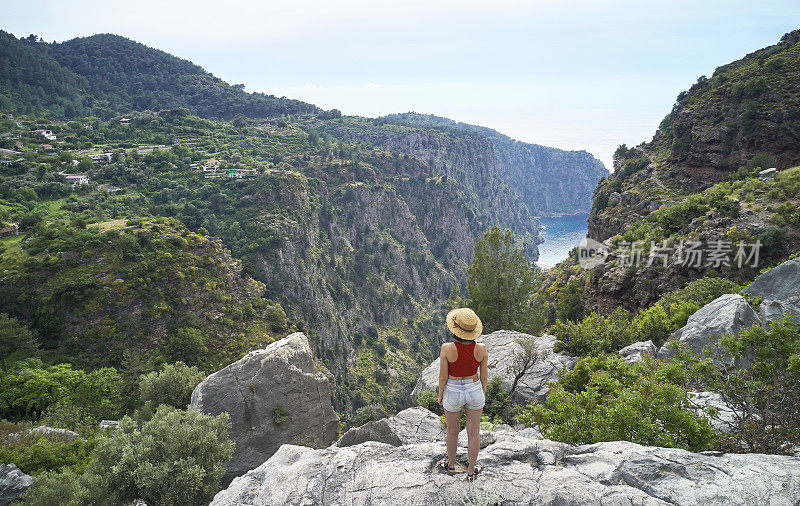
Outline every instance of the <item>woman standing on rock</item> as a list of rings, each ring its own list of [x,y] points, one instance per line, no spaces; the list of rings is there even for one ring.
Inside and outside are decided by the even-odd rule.
[[[460,308],[449,312],[445,321],[454,341],[441,346],[438,397],[439,404],[443,406],[446,418],[447,432],[446,444],[448,457],[440,462],[440,467],[453,475],[462,408],[466,410],[466,428],[468,439],[468,457],[467,480],[471,480],[483,470],[482,466],[476,464],[480,443],[480,422],[485,400],[485,392],[487,385],[487,369],[488,353],[485,344],[474,342],[482,333],[482,323],[473,310],[468,308]]]

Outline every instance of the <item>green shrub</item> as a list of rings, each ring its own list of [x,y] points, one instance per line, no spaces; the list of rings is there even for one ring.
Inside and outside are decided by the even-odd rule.
[[[37,418],[52,405],[59,403],[71,405],[88,410],[95,419],[118,417],[120,406],[120,375],[114,368],[103,368],[87,373],[68,364],[59,364],[47,367],[38,359],[28,359],[17,363],[0,378],[0,417],[12,420]]]
[[[140,425],[127,416],[121,420],[119,429],[99,439],[95,452],[96,459],[91,463],[87,472],[101,476],[108,485],[108,489],[119,503],[140,498],[150,504],[207,504],[218,490],[220,479],[224,473],[224,464],[232,457],[234,446],[228,436],[229,421],[226,413],[216,416],[205,415],[196,410],[184,411],[161,405],[150,420]]]
[[[371,405],[364,406],[356,410],[354,422],[354,426],[358,427],[366,423],[386,417],[386,414],[382,407],[376,404],[369,404]]]
[[[200,329],[188,327],[184,327],[176,330],[170,334],[164,347],[164,352],[168,360],[172,362],[176,362],[180,361],[190,365],[195,365],[200,363],[207,350],[205,343],[205,338]]]
[[[66,442],[53,437],[39,436],[22,437],[18,442],[4,442],[0,447],[0,462],[16,464],[23,472],[36,476],[47,471],[58,471],[69,469],[79,473],[84,471],[91,458],[91,454],[94,447],[94,440],[91,438],[87,440],[79,439],[70,442]]]
[[[508,390],[503,384],[502,379],[498,376],[494,376],[488,381],[485,396],[485,403],[483,411],[491,420],[499,419],[506,423],[511,423],[513,416],[513,407],[511,398]]]
[[[683,200],[674,204],[663,207],[654,213],[658,223],[662,228],[666,236],[668,236],[678,231],[695,218],[703,215],[709,210],[709,206],[703,202],[702,196],[698,195],[693,195]]]
[[[701,308],[702,306],[696,302],[691,300],[686,301],[682,301],[674,303],[670,306],[670,320],[674,329],[679,329],[686,325],[688,318]]]
[[[281,405],[275,405],[272,409],[272,416],[273,422],[277,425],[281,425],[288,420],[288,415]]]
[[[64,506],[79,506],[96,505],[109,506],[114,504],[108,496],[109,491],[101,477],[94,474],[80,474],[67,470],[63,472],[47,472],[37,477],[32,486],[27,490],[22,499],[24,504],[31,506],[51,506],[56,504]]]
[[[758,238],[762,244],[761,249],[761,257],[768,260],[781,258],[785,254],[788,242],[788,234],[785,227],[771,226],[763,231]]]
[[[432,391],[428,390],[422,390],[417,396],[417,405],[425,408],[432,412],[440,415],[443,414],[442,407],[438,402],[438,398],[436,393]]]
[[[737,175],[737,179],[745,179],[751,177],[756,177],[761,170],[762,170],[776,166],[776,160],[774,156],[768,153],[760,152],[753,156],[749,162],[744,166],[739,168]]]
[[[605,316],[592,313],[579,322],[557,320],[549,331],[560,340],[559,348],[576,355],[584,355],[595,352],[614,351],[632,343],[630,328],[631,316],[629,312],[621,308],[617,308],[611,315]]]
[[[687,371],[678,363],[659,363],[649,360],[644,363],[628,364],[615,355],[581,358],[574,370],[564,375],[562,380],[550,391],[544,404],[528,405],[516,419],[527,426],[539,425],[547,438],[574,444],[585,444],[603,441],[626,440],[645,445],[686,448],[695,451],[710,450],[715,440],[715,432],[707,419],[698,415],[690,408],[689,395],[686,389]]]
[[[139,400],[143,413],[149,414],[155,411],[156,407],[163,404],[184,410],[190,402],[192,391],[205,378],[205,374],[194,367],[187,366],[182,362],[176,362],[172,364],[165,364],[159,372],[153,371],[140,377],[139,386]]]
[[[732,281],[725,278],[708,276],[688,283],[682,288],[668,293],[662,296],[659,302],[663,307],[672,309],[672,304],[691,301],[702,306],[725,294],[739,292],[741,286]]]
[[[641,311],[633,317],[630,312],[618,307],[612,314],[605,316],[592,313],[579,322],[568,322],[557,320],[549,331],[560,340],[559,348],[577,355],[584,355],[605,352],[613,352],[635,342],[651,340],[659,347],[675,329],[666,312],[660,304],[656,304],[651,307]]]
[[[647,309],[640,311],[632,320],[629,331],[630,330],[632,342],[652,340],[656,346],[661,346],[675,329],[662,305],[657,303]]]
[[[768,331],[757,325],[734,335],[723,336],[720,340],[723,349],[741,361],[740,367],[731,369],[716,364],[711,357],[693,355],[684,348],[676,356],[676,360],[682,360],[692,365],[695,378],[702,388],[718,392],[731,406],[747,406],[748,409],[738,409],[739,415],[733,422],[732,430],[721,438],[719,447],[722,451],[786,454],[792,454],[793,448],[800,444],[800,333],[797,324],[792,316],[787,316],[781,321],[773,322]]]
[[[560,320],[573,322],[579,320],[583,314],[583,300],[584,282],[583,278],[572,278],[557,292],[557,299],[555,304],[554,313],[555,318]]]

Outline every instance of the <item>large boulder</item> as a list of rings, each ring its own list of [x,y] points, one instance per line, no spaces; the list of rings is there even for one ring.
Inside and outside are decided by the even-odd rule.
[[[754,281],[742,289],[742,292],[755,296],[763,297],[763,302],[760,307],[760,314],[763,325],[767,328],[773,322],[781,319],[788,314],[795,315],[796,321],[800,322],[800,257],[782,263],[757,277]]]
[[[2,464],[0,467],[0,506],[5,506],[9,504],[22,496],[27,489],[33,484],[33,478],[19,470],[15,464]]]
[[[368,441],[376,441],[398,446],[417,443],[439,441],[444,439],[446,435],[446,430],[439,417],[427,409],[420,407],[414,407],[403,410],[392,417],[369,422],[359,427],[353,427],[343,434],[335,444],[340,447],[351,446]]]
[[[500,376],[506,388],[510,388],[515,377],[512,371],[515,354],[522,352],[522,346],[517,343],[516,339],[535,339],[537,350],[545,356],[534,364],[519,381],[514,394],[514,401],[522,403],[541,402],[550,390],[549,384],[558,380],[558,371],[564,368],[571,369],[577,363],[574,357],[564,352],[555,353],[554,350],[557,340],[554,336],[546,334],[540,337],[536,337],[518,332],[501,330],[478,338],[478,342],[484,343],[488,351],[488,380],[496,375]],[[425,390],[436,392],[438,388],[438,381],[440,358],[436,358],[421,374],[411,395],[415,403],[419,393]]]
[[[628,442],[609,442],[577,446],[503,432],[494,434],[495,440],[479,453],[479,461],[486,466],[484,472],[470,486],[464,483],[466,449],[458,448],[456,466],[459,473],[453,476],[438,470],[437,462],[446,455],[445,443],[437,442],[398,446],[376,442],[314,450],[303,446],[284,445],[263,465],[234,480],[229,487],[216,495],[211,505],[347,504],[352,505],[387,504],[421,505],[436,504],[566,504],[577,505],[616,504],[664,505],[797,504],[800,499],[800,458],[757,454],[699,454],[677,449],[647,447]]]
[[[623,360],[628,363],[643,362],[645,356],[649,356],[654,357],[657,353],[658,350],[652,340],[637,342],[620,349],[618,353]]]
[[[700,352],[707,347],[711,349],[716,361],[722,365],[727,366],[735,366],[733,357],[720,348],[718,341],[720,337],[726,334],[734,334],[754,325],[760,324],[760,318],[740,294],[725,294],[706,305],[690,316],[685,326],[673,333],[670,337],[670,341],[677,340],[687,345],[695,352]],[[672,354],[667,342],[658,353],[658,358],[669,358]]]
[[[262,464],[284,443],[309,444],[319,447],[330,445],[337,437],[339,419],[331,404],[331,387],[326,369],[314,359],[308,340],[303,333],[295,333],[269,345],[264,349],[250,352],[241,359],[210,375],[193,390],[190,404],[204,413],[215,415],[225,412],[229,413],[232,426],[230,436],[236,445],[233,457],[226,467],[225,483]]]

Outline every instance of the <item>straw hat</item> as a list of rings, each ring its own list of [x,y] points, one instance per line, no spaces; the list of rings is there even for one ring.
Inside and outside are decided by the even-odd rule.
[[[446,320],[447,327],[453,334],[462,339],[469,340],[474,340],[482,334],[482,322],[474,311],[469,308],[459,308],[453,310],[448,313]]]

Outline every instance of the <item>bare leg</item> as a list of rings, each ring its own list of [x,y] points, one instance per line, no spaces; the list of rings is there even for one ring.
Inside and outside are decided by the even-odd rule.
[[[480,446],[480,422],[482,413],[482,409],[474,410],[466,408],[466,428],[468,439],[468,474],[473,474]]]
[[[448,456],[448,467],[455,467],[455,462],[458,440],[458,435],[460,428],[461,411],[457,412],[453,412],[446,410],[444,410],[446,420],[447,430],[446,445]]]

